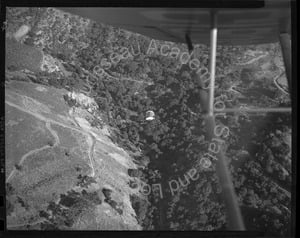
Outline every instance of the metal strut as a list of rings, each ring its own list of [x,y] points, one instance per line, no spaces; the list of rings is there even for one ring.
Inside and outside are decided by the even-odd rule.
[[[217,159],[216,166],[216,170],[222,190],[222,194],[226,209],[227,219],[227,230],[245,230],[244,224],[239,205],[237,199],[232,181],[231,175],[228,169],[226,159],[221,148],[216,155]],[[208,112],[205,118],[205,124],[207,127],[207,137],[208,141],[212,141],[212,139],[216,137],[214,133],[215,126],[214,107],[214,100],[215,78],[216,59],[217,37],[217,12],[213,11],[211,13],[211,19],[210,42],[210,75],[211,77],[210,82],[208,108]]]
[[[222,194],[226,209],[227,219],[227,230],[245,230],[244,224],[239,205],[237,199],[232,181],[231,175],[228,169],[226,160],[223,152],[221,148],[216,155],[217,160],[216,165],[216,172],[219,179],[220,184],[222,188]],[[206,140],[208,141],[212,141],[212,139],[217,138],[214,132],[215,127],[214,106],[215,75],[216,61],[217,37],[217,12],[213,11],[211,13],[210,45],[210,80],[209,95],[205,90],[201,92],[201,102],[200,102],[204,109],[203,111],[205,114],[205,124],[207,129]],[[189,52],[191,54],[193,50],[193,46],[188,31],[185,36],[185,37]]]

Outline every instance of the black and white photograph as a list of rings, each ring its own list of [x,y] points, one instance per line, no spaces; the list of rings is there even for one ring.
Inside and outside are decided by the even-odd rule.
[[[221,5],[194,8],[166,7],[24,7],[5,6],[5,19],[0,30],[5,36],[4,118],[5,150],[5,194],[6,230],[11,231],[120,231],[187,231],[216,232],[237,231],[252,232],[258,237],[294,237],[292,196],[294,172],[292,146],[293,129],[292,124],[292,91],[296,90],[292,78],[292,57],[291,0],[240,1],[238,7],[231,7],[224,1],[211,0]]]

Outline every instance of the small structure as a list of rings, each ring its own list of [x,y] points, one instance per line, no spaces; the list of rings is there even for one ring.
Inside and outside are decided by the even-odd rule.
[[[147,111],[146,114],[146,119],[147,121],[151,121],[155,119],[155,113],[154,112],[150,110],[151,111]]]
[[[73,91],[74,92],[68,92],[67,97],[68,97],[70,101],[74,101],[76,105],[83,107],[81,108],[89,109],[87,110],[91,113],[99,108],[98,107],[98,106],[94,100],[94,99],[87,96],[81,93],[77,93]]]

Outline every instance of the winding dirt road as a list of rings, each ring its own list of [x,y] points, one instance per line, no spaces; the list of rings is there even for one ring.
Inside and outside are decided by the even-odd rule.
[[[96,138],[88,131],[81,127],[75,118],[73,114],[73,110],[71,110],[70,109],[69,114],[76,125],[81,128],[88,137],[87,142],[89,146],[89,152],[88,154],[90,162],[90,165],[92,169],[92,172],[90,176],[93,177],[95,176],[94,160],[93,157],[94,151],[94,147],[96,142]]]
[[[96,138],[90,133],[89,134],[90,137],[88,137],[92,140],[92,144],[91,142],[89,152],[89,157],[92,169],[92,173],[91,176],[93,177],[95,176],[95,172],[94,163],[95,163],[93,153],[94,155],[94,147],[96,142]]]
[[[57,134],[51,127],[51,125],[49,121],[47,119],[46,123],[46,127],[50,132],[55,139],[55,142],[53,146],[47,145],[44,146],[40,148],[36,149],[34,149],[28,152],[22,156],[20,161],[19,161],[18,165],[21,166],[25,160],[27,158],[31,155],[41,151],[45,149],[50,148],[54,146],[57,146],[60,142],[59,138]],[[7,182],[9,182],[12,177],[16,174],[17,170],[15,167],[11,172],[6,181]]]
[[[95,175],[94,162],[93,156],[94,150],[94,146],[97,139],[89,132],[88,132],[82,128],[78,128],[70,126],[60,122],[58,122],[52,119],[44,117],[44,116],[36,112],[31,111],[20,106],[14,103],[7,100],[5,100],[5,103],[19,110],[34,116],[40,120],[47,122],[46,123],[46,127],[50,132],[55,139],[55,143],[53,146],[57,146],[60,142],[59,138],[56,132],[51,127],[51,123],[79,132],[87,136],[88,138],[87,142],[89,146],[89,154],[88,152],[90,163],[90,167],[91,165],[92,171],[91,176],[94,177]],[[42,147],[37,149],[34,149],[28,152],[24,155],[22,157],[18,165],[21,165],[25,160],[29,156],[33,154],[41,151],[47,148],[51,148],[52,146],[48,145],[46,145]],[[14,169],[10,174],[6,180],[6,182],[9,182],[15,174],[17,171],[15,167]],[[24,99],[24,98],[21,94],[20,96]]]
[[[280,89],[283,93],[288,94],[290,93],[283,88],[282,87],[278,81],[283,74],[284,74],[284,71],[283,71],[279,74],[278,75],[278,76],[274,78],[274,83],[278,89]]]

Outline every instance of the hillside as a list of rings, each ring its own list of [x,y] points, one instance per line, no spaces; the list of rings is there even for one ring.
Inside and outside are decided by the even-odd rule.
[[[13,229],[63,229],[204,230],[224,230],[226,225],[226,214],[214,162],[208,170],[201,167],[199,161],[213,146],[203,138],[206,131],[197,82],[192,78],[190,67],[174,54],[162,55],[160,50],[165,44],[186,53],[187,47],[181,44],[160,41],[68,14],[52,8],[7,8],[6,53],[6,121],[6,159],[8,228]],[[216,118],[216,124],[228,127],[228,134],[223,145],[247,229],[261,231],[267,235],[287,237],[290,233],[291,213],[292,161],[291,154],[291,112],[285,109],[291,106],[290,98],[286,88],[286,81],[280,48],[278,44],[252,46],[218,46],[215,100],[217,109],[223,108],[226,113]],[[201,64],[205,76],[208,66],[208,46],[195,44],[195,53]],[[30,26],[30,31],[17,40],[14,35],[22,25]],[[145,113],[150,110],[155,113],[155,120],[147,121]],[[159,51],[149,52],[149,47],[155,41]],[[262,110],[257,113],[246,113],[242,108]],[[33,57],[34,66],[28,63],[28,58]],[[24,52],[17,58],[19,51]]]
[[[139,229],[130,201],[130,196],[136,193],[128,186],[129,178],[126,170],[136,168],[128,153],[111,142],[105,129],[98,129],[92,128],[85,118],[85,114],[78,109],[76,115],[72,114],[70,108],[64,100],[66,90],[51,88],[32,83],[16,81],[6,83],[6,128],[6,178],[8,193],[8,228],[15,229],[54,229]],[[102,192],[103,188],[111,192],[111,200],[117,202],[116,207],[104,202],[106,194]]]

